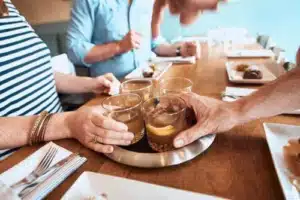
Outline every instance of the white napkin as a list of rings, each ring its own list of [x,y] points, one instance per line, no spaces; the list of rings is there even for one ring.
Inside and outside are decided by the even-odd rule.
[[[118,95],[120,92],[121,83],[120,82],[117,78],[114,77],[113,80],[114,78],[113,83],[111,89],[110,87],[109,95]]]
[[[0,181],[0,194],[1,200],[20,200],[20,199],[16,193],[14,193],[14,191],[9,187]]]
[[[178,56],[180,57],[159,57],[151,58],[151,60],[153,63],[164,62],[170,62],[180,64],[195,64],[196,62],[196,58],[195,56],[187,57],[182,57]]]
[[[246,57],[254,58],[255,57],[273,57],[274,55],[273,51],[266,49],[261,49],[257,50],[228,50],[226,53],[227,57],[231,58]]]
[[[57,153],[51,165],[53,165],[67,157],[72,154],[71,152],[51,142],[48,143],[21,162],[0,175],[0,182],[3,182],[5,185],[10,186],[24,178],[33,171],[46,153],[51,145],[58,149]],[[30,196],[32,199],[39,199],[46,196],[71,174],[69,173],[72,172],[79,168],[87,159],[80,157],[80,159],[74,160],[74,162],[71,162],[72,166],[67,165],[53,175],[42,184],[36,188]],[[32,198],[39,196],[40,198]],[[75,160],[77,162],[74,166]]]
[[[235,101],[239,98],[242,97],[247,96],[256,91],[256,89],[245,88],[231,87],[226,87],[224,94],[223,92],[222,100],[225,101],[230,102]],[[300,109],[292,112],[283,113],[285,114],[298,115],[300,115]],[[237,98],[234,98],[235,97]]]

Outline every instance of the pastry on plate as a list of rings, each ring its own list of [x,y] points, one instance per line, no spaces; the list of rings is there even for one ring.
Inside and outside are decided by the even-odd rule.
[[[295,139],[289,140],[288,144],[287,145],[283,147],[283,151],[284,159],[285,163],[288,168],[288,169],[293,175],[298,176],[300,177],[300,137],[299,139]]]
[[[241,72],[245,72],[249,67],[249,65],[247,64],[240,64],[236,66],[236,71]]]
[[[145,68],[143,71],[143,77],[146,78],[152,78],[154,74],[154,70],[151,68]]]
[[[245,79],[262,79],[263,77],[263,75],[259,68],[256,66],[249,66],[245,71],[243,77]]]

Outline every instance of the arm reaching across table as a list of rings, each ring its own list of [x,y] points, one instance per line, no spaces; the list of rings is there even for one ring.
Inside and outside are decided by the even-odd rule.
[[[300,83],[300,68],[297,68],[280,77],[275,81],[263,87],[259,90],[251,95],[240,99],[234,102],[224,102],[212,98],[200,96],[195,94],[184,94],[183,96],[188,106],[194,110],[197,120],[197,124],[189,129],[179,134],[174,141],[174,146],[178,148],[186,145],[207,134],[216,133],[227,131],[236,126],[256,119],[273,116],[287,112],[293,111],[300,108],[300,91],[299,87]]]

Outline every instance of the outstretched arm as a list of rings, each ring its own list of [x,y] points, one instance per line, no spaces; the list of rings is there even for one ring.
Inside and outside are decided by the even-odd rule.
[[[263,87],[259,90],[251,95],[230,103],[206,97],[199,96],[195,94],[187,94],[183,96],[189,107],[191,107],[195,112],[197,120],[197,124],[189,129],[183,132],[176,137],[174,143],[177,148],[188,144],[205,135],[213,133],[217,133],[226,131],[237,125],[239,125],[256,119],[273,116],[286,112],[293,111],[300,108],[300,69],[299,67],[280,77],[275,81]]]

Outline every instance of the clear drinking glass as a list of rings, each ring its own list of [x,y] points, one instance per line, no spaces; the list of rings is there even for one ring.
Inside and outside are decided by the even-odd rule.
[[[172,94],[177,94],[183,92],[191,92],[193,84],[192,81],[186,78],[180,77],[172,77],[174,78],[169,78],[165,79],[160,82],[160,95],[163,95],[171,93]]]
[[[148,141],[149,144],[152,149],[159,152],[169,151],[174,149],[173,142],[174,138],[178,135],[178,133],[188,128],[188,124],[186,118],[186,105],[183,99],[175,95],[165,95],[158,97],[149,99],[149,100],[143,103],[142,110],[146,126]]]
[[[143,101],[145,101],[149,99],[153,96],[153,85],[151,80],[139,79],[134,79],[123,82],[121,85],[121,92],[124,93],[132,93],[137,94],[141,97]]]
[[[142,139],[144,135],[145,130],[144,123],[141,112],[141,108],[142,100],[140,96],[136,94],[128,93],[127,94],[123,94],[112,96],[107,98],[102,102],[102,106],[106,111],[105,115],[115,120],[123,123],[127,125],[128,127],[128,131],[133,133],[134,134],[134,138],[132,142],[132,144],[136,143]]]

